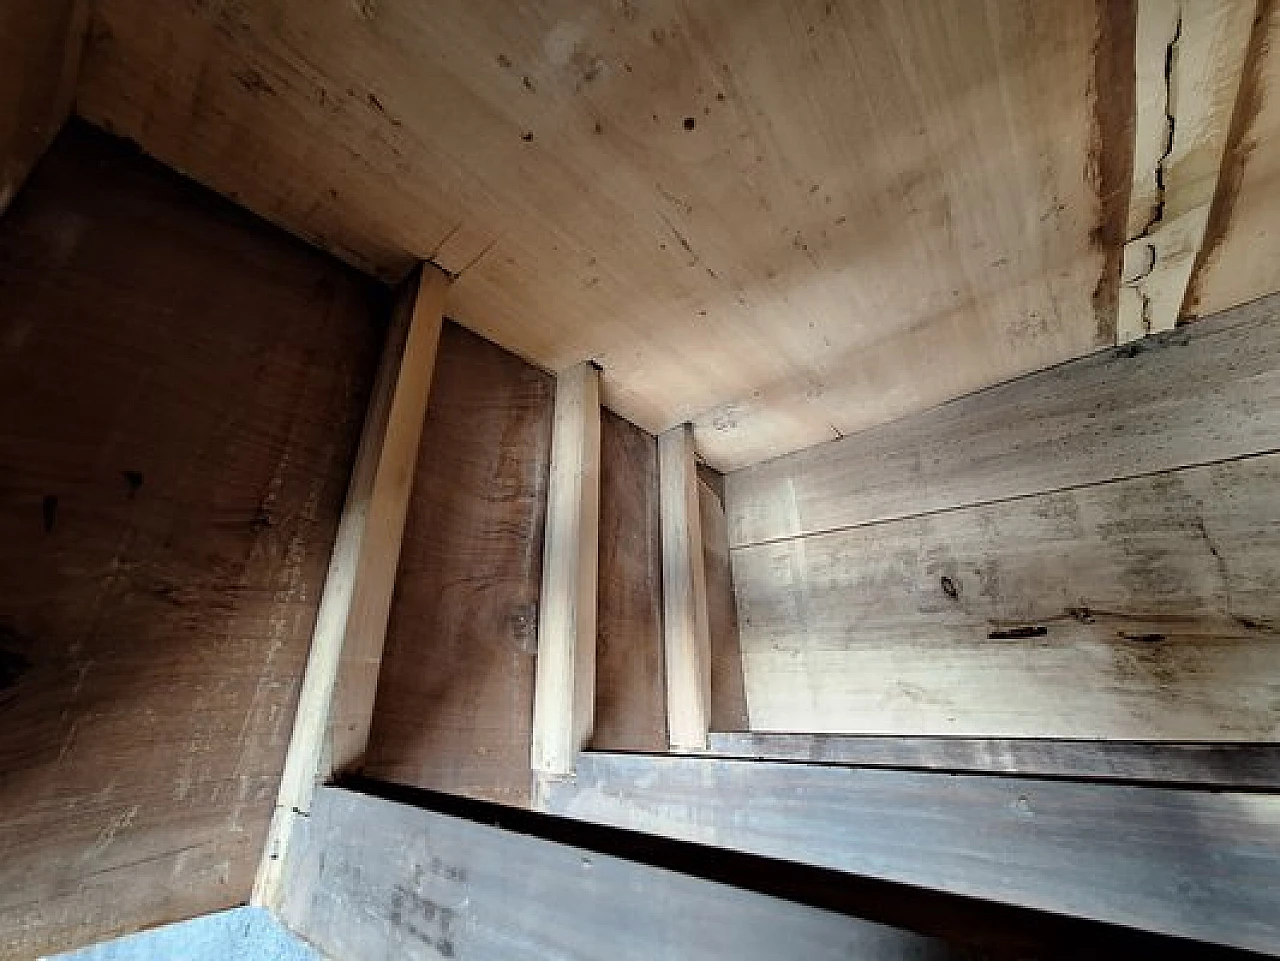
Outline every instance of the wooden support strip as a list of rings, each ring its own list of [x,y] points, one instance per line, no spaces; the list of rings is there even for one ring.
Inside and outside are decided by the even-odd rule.
[[[1194,265],[1204,239],[1249,45],[1258,0],[1138,0],[1135,60],[1136,104],[1133,177],[1119,298],[1118,343],[1172,329],[1179,319]]]
[[[711,707],[711,654],[706,579],[697,470],[691,427],[686,424],[664,432],[658,439],[662,546],[664,637],[668,731],[671,747],[683,750],[700,750],[706,747]]]
[[[720,757],[867,767],[878,767],[1113,781],[1117,782],[1185,784],[1209,787],[1280,791],[1280,744],[1183,743],[1015,738],[903,737],[755,733],[711,733],[708,750]]]
[[[253,894],[253,903],[274,906],[295,819],[309,811],[315,786],[334,771],[356,767],[366,746],[381,653],[406,512],[442,322],[447,276],[435,267],[424,264],[405,286],[392,318],[359,445],[320,604],[277,801]]]
[[[585,362],[561,374],[557,380],[555,402],[539,622],[531,754],[531,767],[537,775],[565,776],[572,773],[577,753],[588,744],[593,728],[594,708],[600,469],[599,369]]]
[[[1015,778],[690,757],[587,752],[580,757],[576,781],[552,785],[546,808],[553,814],[962,895],[1271,953],[1280,952],[1280,796]]]

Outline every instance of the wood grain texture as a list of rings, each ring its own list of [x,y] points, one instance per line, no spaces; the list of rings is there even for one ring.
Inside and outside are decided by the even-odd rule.
[[[345,958],[413,959],[432,957],[501,961],[556,959],[736,959],[767,961],[783,956],[823,959],[871,958],[922,961],[964,956],[938,940],[626,860],[334,788],[324,788],[307,827],[306,858],[297,865],[283,912],[284,922],[329,955]]]
[[[1280,455],[1270,455],[740,549],[733,553],[749,709],[753,730],[874,734],[1250,741],[1280,738],[1280,500]]]
[[[744,731],[749,729],[735,591],[733,583],[725,512],[721,495],[715,488],[722,486],[722,478],[716,474],[707,482],[705,469],[699,469],[698,483],[707,599],[710,663],[710,702],[709,731]],[[608,750],[607,745],[597,744],[600,749]]]
[[[576,754],[589,744],[594,725],[597,604],[599,551],[600,438],[599,369],[586,362],[561,373],[556,378],[541,589],[539,600],[531,758],[532,771],[557,776],[571,774]]]
[[[270,818],[308,642],[380,341],[385,295],[375,284],[77,123],[55,142],[0,226],[0,674],[0,957],[29,957],[240,903],[247,898]]]
[[[174,4],[103,0],[97,3],[78,107],[88,118],[136,139],[149,152],[353,262],[396,277],[421,258],[460,274],[452,297],[457,320],[549,370],[593,359],[603,365],[606,404],[653,433],[692,419],[703,455],[724,470],[846,434],[1090,351],[1115,337],[1114,304],[1095,303],[1096,290],[1117,282],[1110,213],[1128,185],[1107,174],[1130,149],[1126,118],[1109,109],[1132,94],[1099,86],[1098,59],[1123,61],[1126,6],[1083,0],[868,4],[860,2],[602,4],[572,0],[514,8],[497,0],[451,0],[426,7],[414,0],[279,0]]]
[[[875,770],[707,758],[589,753],[580,758],[577,781],[553,786],[551,812],[590,821],[977,897],[1272,953],[1280,949],[1277,894],[1280,889],[1280,800],[1276,796],[1090,784],[1030,779]]]
[[[1123,741],[933,737],[890,737],[760,733],[711,733],[709,751],[722,757],[955,772],[1007,774],[1138,783],[1163,783],[1273,791],[1280,787],[1280,746],[1273,744],[1162,743]]]
[[[927,413],[725,476],[731,547],[1029,495],[1280,449],[1280,297],[1270,297],[1174,332],[1077,361],[957,400]]]
[[[601,458],[599,604],[597,623],[596,710],[592,746],[606,750],[663,751],[667,745],[661,597],[661,553],[658,486],[657,442],[654,437],[609,411],[601,412]]]
[[[689,425],[683,425],[658,436],[662,558],[662,591],[667,727],[672,749],[704,749],[710,724],[711,706],[711,649],[701,504],[692,430]]]
[[[453,324],[445,325],[421,444],[387,633],[365,771],[372,777],[520,806],[528,803],[534,662],[554,383],[554,378]]]
[[[69,115],[75,93],[88,16],[88,0],[8,0],[0,10],[0,216],[5,211],[38,158],[43,154]]]
[[[272,907],[278,902],[279,888],[297,819],[307,816],[315,786],[342,772],[361,766],[367,749],[378,675],[413,474],[441,328],[446,277],[430,265],[415,272],[398,293],[385,336],[319,604],[276,804],[254,887],[253,904]]]
[[[1257,8],[1225,150],[1224,159],[1203,244],[1184,307],[1185,316],[1202,317],[1250,301],[1280,289],[1280,236],[1273,227],[1280,214],[1280,191],[1275,188],[1280,175],[1280,44],[1280,8],[1271,0],[1261,0]]]

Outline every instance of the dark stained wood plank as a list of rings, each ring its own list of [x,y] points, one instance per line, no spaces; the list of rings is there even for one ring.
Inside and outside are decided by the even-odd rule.
[[[750,721],[757,731],[1199,741],[1271,741],[1280,733],[1280,455],[1268,455],[734,550]]]
[[[834,766],[655,755],[587,753],[580,759],[576,781],[553,785],[547,799],[550,813],[944,891],[1270,953],[1280,950],[1280,796],[1078,783],[1066,781],[847,768]]]
[[[595,730],[592,745],[603,750],[663,751],[667,744],[663,674],[663,647],[661,613],[661,552],[659,533],[656,438],[612,412],[603,410],[601,428],[600,552]]]
[[[1280,294],[1160,336],[1078,360],[962,398],[930,411],[726,475],[726,504],[734,547],[1190,466],[1280,449]]]
[[[365,771],[373,777],[522,806],[529,802],[529,757],[537,619],[554,382],[550,376],[456,325],[446,324],[441,338],[388,627]]]
[[[320,790],[281,913],[286,924],[333,957],[395,959],[437,957],[500,961],[559,959],[769,959],[937,959],[962,956],[941,942],[920,935],[574,847],[335,788]]]
[[[0,223],[0,707],[0,957],[30,957],[243,902],[249,895],[282,767],[297,690],[388,305],[383,289],[77,122],[64,131]]]
[[[712,733],[709,750],[720,757],[870,767],[883,767],[1133,782],[1158,782],[1257,790],[1280,790],[1280,744],[1159,743],[1126,741],[855,736],[765,733]]]

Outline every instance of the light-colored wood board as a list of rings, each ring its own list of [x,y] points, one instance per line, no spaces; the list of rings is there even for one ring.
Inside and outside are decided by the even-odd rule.
[[[708,750],[720,757],[969,773],[1012,774],[1080,780],[1181,784],[1194,786],[1276,791],[1280,786],[1280,747],[1274,744],[1170,743],[1100,740],[960,738],[954,737],[894,737],[759,733],[711,733]]]
[[[441,270],[427,263],[403,289],[408,322],[402,349],[394,343],[388,362],[395,374],[388,378],[385,419],[381,399],[371,406],[366,431],[374,464],[370,486],[365,487],[366,465],[358,461],[344,511],[353,510],[362,518],[349,586],[340,587],[346,600],[336,675],[324,675],[332,693],[326,716],[324,754],[319,777],[361,768],[367,750],[386,630],[436,358],[449,279]],[[343,579],[347,573],[344,562],[338,576]]]
[[[736,550],[733,554],[748,706],[753,730],[871,734],[1252,741],[1280,739],[1280,455],[1270,455]]]
[[[1074,783],[1067,781],[842,768],[833,766],[675,756],[588,753],[580,760],[577,780],[552,786],[549,810],[564,816],[934,889],[1271,953],[1280,949],[1280,798],[1271,795]]]
[[[69,115],[75,93],[88,18],[88,0],[8,0],[0,10],[0,216],[4,213],[36,161],[43,154]]]
[[[1138,0],[1135,32],[1136,94],[1133,174],[1118,315],[1118,341],[1125,342],[1173,328],[1181,315],[1189,281],[1205,235],[1248,54],[1258,0]]]
[[[554,378],[456,325],[447,322],[442,335],[406,525],[378,687],[365,774],[382,780],[518,806],[529,803],[529,768],[538,603],[550,449]]]
[[[1280,110],[1280,7],[1270,1],[1258,3],[1256,20],[1248,50],[1220,176],[1205,239],[1183,310],[1188,317],[1202,317],[1244,303],[1280,289],[1280,233],[1274,228],[1280,213]]]
[[[417,451],[441,325],[446,277],[430,264],[413,275],[401,288],[386,335],[325,579],[276,804],[253,893],[254,904],[275,905],[296,820],[307,815],[315,786],[337,772],[361,765],[366,750],[385,631]]]
[[[135,139],[154,155],[353,262],[396,277],[421,257],[460,274],[450,301],[455,319],[550,371],[593,359],[604,368],[604,402],[652,433],[692,419],[703,456],[723,470],[845,434],[1114,342],[1117,269],[1108,237],[1123,240],[1129,119],[1113,107],[1132,98],[1099,64],[1132,59],[1130,5],[1081,0],[868,4],[860,2],[596,4],[583,0],[527,5],[451,0],[426,7],[414,0],[277,0],[156,5],[137,0],[99,0],[78,102],[85,117]],[[1105,183],[1112,168],[1124,170],[1124,183]]]
[[[590,363],[576,365],[556,378],[538,626],[530,768],[541,774],[560,776],[572,773],[575,756],[590,740],[594,722],[597,591],[599,556],[600,440],[599,370]]]
[[[271,816],[308,642],[374,367],[386,302],[382,288],[74,120],[38,165],[0,224],[0,790],[0,958],[32,958],[240,903],[248,897]]]
[[[670,745],[675,749],[704,749],[710,725],[711,707],[711,648],[701,504],[692,429],[684,424],[658,436],[662,563],[662,593],[667,725]]]
[[[770,961],[779,957],[921,961],[964,956],[940,941],[891,927],[812,908],[695,877],[336,788],[324,788],[307,826],[304,858],[295,869],[283,910],[283,922],[332,957],[394,961],[432,957],[501,961],[556,959],[736,959]]]
[[[1027,495],[1280,449],[1280,297],[1270,297],[1183,329],[1064,365],[954,401],[933,411],[725,476],[731,547]]]

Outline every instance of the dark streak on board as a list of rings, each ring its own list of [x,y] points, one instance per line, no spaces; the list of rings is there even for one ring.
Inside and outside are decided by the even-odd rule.
[[[1135,76],[1135,54],[1137,7],[1135,0],[1099,0],[1097,33],[1094,48],[1094,72],[1090,94],[1094,112],[1087,175],[1098,196],[1098,223],[1091,233],[1091,243],[1103,256],[1103,267],[1093,295],[1097,346],[1110,346],[1116,341],[1118,317],[1118,292],[1132,178],[1134,131],[1136,111]]]
[[[1259,0],[1245,56],[1240,83],[1204,236],[1197,253],[1179,315],[1179,321],[1194,319],[1198,314],[1201,283],[1205,268],[1215,256],[1229,228],[1249,158],[1257,144],[1247,137],[1262,107],[1265,85],[1263,74],[1263,56],[1266,51],[1268,29],[1275,7],[1275,0]]]

